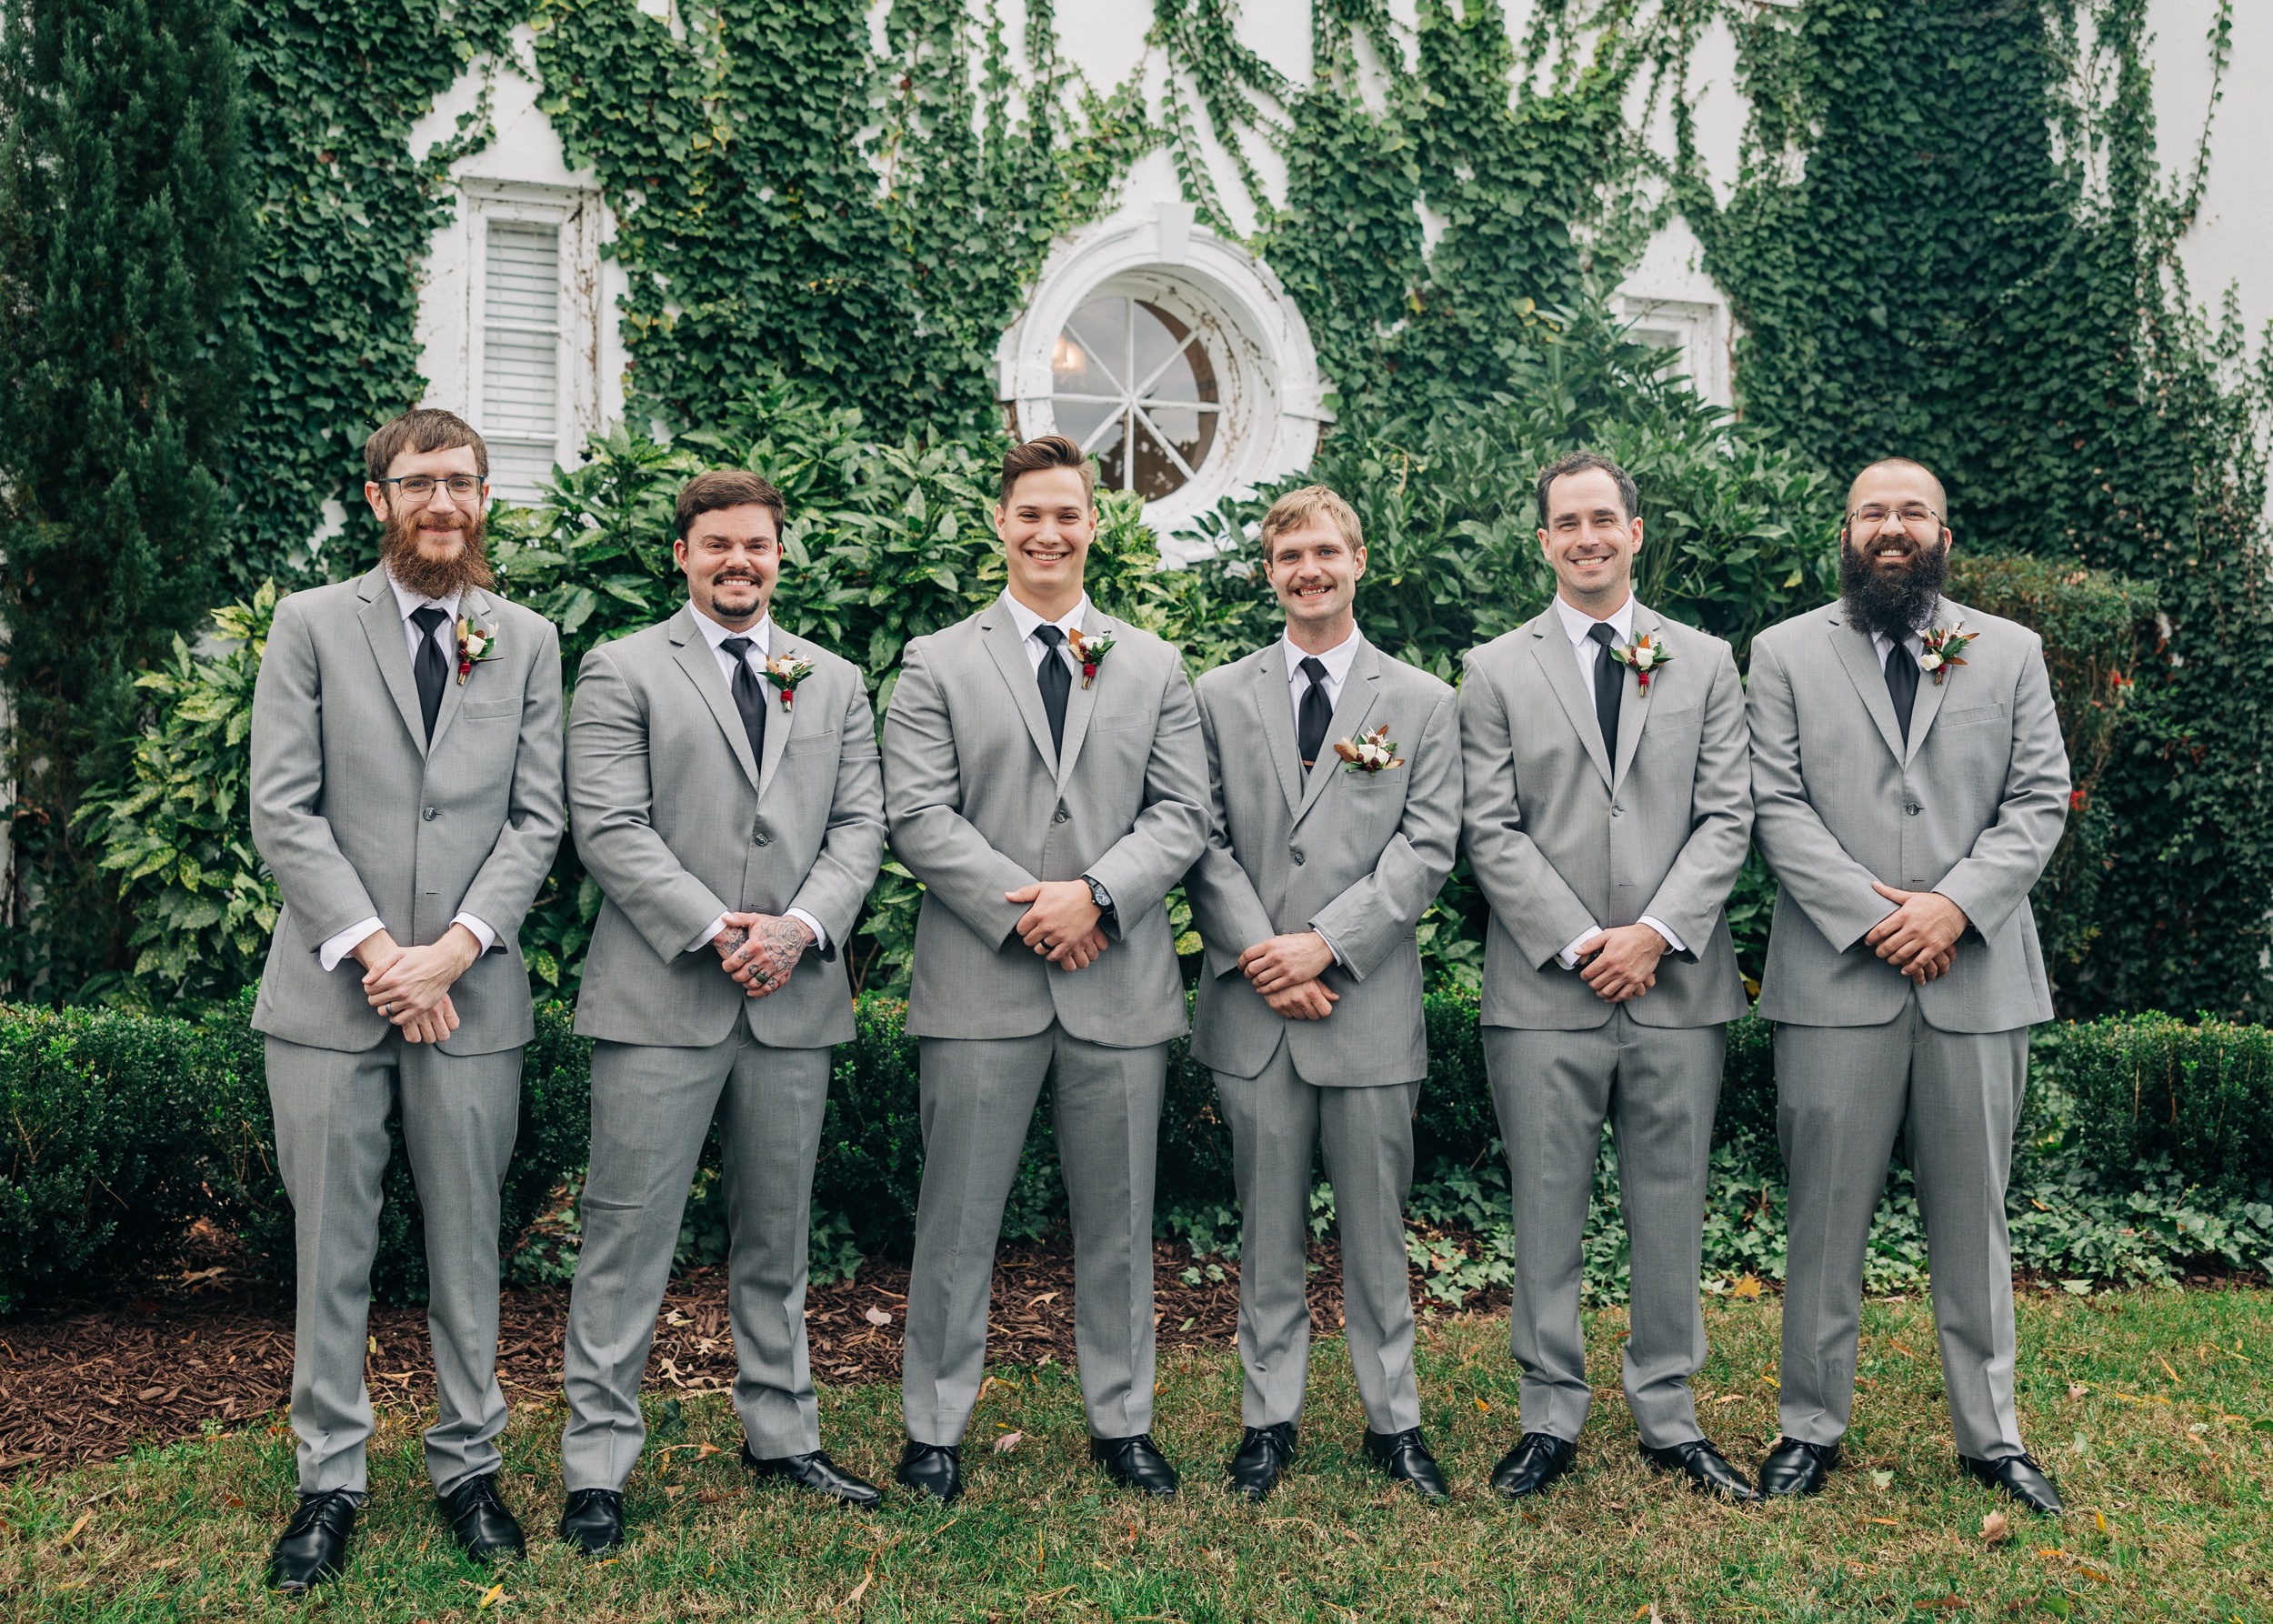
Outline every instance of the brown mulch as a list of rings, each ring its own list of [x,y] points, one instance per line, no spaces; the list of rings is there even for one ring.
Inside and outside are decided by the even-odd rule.
[[[210,1422],[225,1430],[283,1409],[289,1399],[294,1322],[288,1293],[232,1278],[229,1248],[215,1236],[181,1277],[149,1295],[0,1323],[0,1470],[43,1470],[118,1456],[137,1445],[196,1435]],[[908,1270],[905,1264],[869,1261],[851,1281],[810,1288],[806,1308],[812,1371],[826,1385],[896,1381]],[[999,1254],[992,1308],[989,1361],[1021,1366],[1074,1361],[1074,1267],[1069,1242],[1006,1244]],[[664,1302],[646,1382],[650,1391],[726,1391],[736,1374],[723,1269],[698,1269],[675,1278]],[[509,1403],[542,1402],[557,1396],[568,1288],[546,1287],[503,1293],[498,1370]],[[1155,1246],[1157,1319],[1161,1349],[1233,1347],[1237,1309],[1237,1266],[1223,1265],[1221,1281],[1187,1285],[1180,1277],[1192,1261],[1181,1244]],[[373,1308],[367,1377],[376,1404],[431,1402],[434,1387],[424,1308]],[[1315,1325],[1327,1332],[1340,1326],[1340,1274],[1336,1247],[1314,1248],[1309,1294]]]

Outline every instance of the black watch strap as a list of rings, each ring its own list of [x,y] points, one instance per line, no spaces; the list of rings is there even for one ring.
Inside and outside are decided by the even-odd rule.
[[[1113,898],[1106,887],[1092,876],[1083,875],[1082,879],[1088,888],[1093,902],[1104,915],[1113,915],[1116,912]]]

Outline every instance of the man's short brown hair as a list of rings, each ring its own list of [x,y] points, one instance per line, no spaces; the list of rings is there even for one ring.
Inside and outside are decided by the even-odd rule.
[[[1260,541],[1267,561],[1278,537],[1322,518],[1333,526],[1352,553],[1364,546],[1360,521],[1351,506],[1335,491],[1324,485],[1311,485],[1282,495],[1274,503],[1260,523]]]
[[[1086,502],[1094,505],[1094,468],[1075,441],[1064,436],[1052,434],[1030,440],[1013,447],[1003,459],[997,502],[1006,507],[1017,480],[1025,475],[1057,467],[1075,468],[1082,477]]]
[[[367,438],[364,447],[366,478],[374,483],[386,479],[396,458],[406,453],[422,454],[464,446],[474,450],[477,471],[486,480],[490,467],[486,445],[478,431],[455,414],[437,408],[419,408],[405,413],[383,426]]]
[[[777,538],[786,519],[786,501],[779,490],[759,475],[746,470],[729,469],[707,471],[688,481],[677,496],[675,517],[678,539],[686,540],[697,516],[709,512],[746,505],[763,506],[772,513]]]
[[[1546,529],[1549,526],[1551,486],[1559,478],[1592,471],[1607,473],[1617,488],[1626,517],[1630,521],[1638,517],[1638,490],[1634,479],[1622,466],[1607,457],[1592,451],[1574,450],[1556,459],[1537,475],[1536,488],[1539,528]]]

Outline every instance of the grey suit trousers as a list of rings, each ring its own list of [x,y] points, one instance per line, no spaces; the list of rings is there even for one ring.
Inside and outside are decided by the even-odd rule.
[[[1978,1034],[1942,1032],[1925,1022],[1915,992],[1900,1016],[1881,1026],[1828,1028],[1780,1025],[1776,1037],[1779,1140],[1789,1174],[1788,1246],[1783,1320],[1780,1425],[1787,1437],[1827,1444],[1841,1438],[1851,1417],[1866,1248],[1897,1132],[1903,1131],[1928,1238],[1930,1283],[1956,1445],[1961,1456],[1990,1460],[2023,1452],[2013,1398],[2017,1343],[2006,1199],[2013,1140],[2026,1083],[2028,1028]]]
[[[424,1434],[428,1470],[437,1491],[446,1493],[466,1478],[496,1471],[502,1459],[494,1440],[507,1424],[507,1408],[495,1372],[498,1325],[500,1191],[518,1131],[521,1047],[470,1056],[451,1056],[389,1031],[373,1048],[354,1052],[305,1047],[271,1036],[265,1041],[267,1081],[275,1127],[279,1171],[295,1208],[297,1298],[291,1419],[298,1436],[299,1491],[366,1490],[365,1445],[374,1425],[365,1378],[371,1273],[389,1143],[386,1122],[396,1103],[424,1218],[430,1286],[428,1328],[437,1380],[439,1419]]]
[[[925,1155],[905,1331],[903,1395],[906,1433],[919,1443],[959,1445],[982,1382],[995,1256],[1003,1214],[1040,1089],[1051,1084],[1056,1146],[1068,1197],[1076,1254],[1076,1329],[1079,1375],[1091,1431],[1097,1437],[1126,1438],[1150,1429],[1155,1377],[1152,1238],[1155,1166],[1167,1056],[1167,1044],[1122,1048],[1080,1039],[1055,1023],[1038,1034],[1016,1038],[920,1038],[921,1117]]]
[[[573,1289],[563,1363],[569,1417],[562,1443],[564,1488],[620,1490],[640,1456],[646,1434],[637,1398],[692,1181],[714,1116],[720,1135],[730,1239],[728,1306],[738,1366],[733,1398],[754,1455],[766,1459],[806,1453],[821,1447],[805,1321],[811,1190],[831,1068],[831,1048],[776,1048],[761,1044],[739,1019],[728,1038],[706,1048],[669,1048],[598,1041],[592,1062],[592,1154],[582,1199],[583,1244]]]
[[[1311,1323],[1307,1290],[1308,1198],[1313,1151],[1322,1147],[1341,1242],[1347,1341],[1369,1429],[1390,1435],[1421,1425],[1414,1354],[1415,1326],[1403,1218],[1413,1163],[1412,1118],[1421,1084],[1403,1083],[1369,1087],[1318,1087],[1304,1081],[1283,1042],[1263,1071],[1248,1078],[1216,1072],[1217,1093],[1233,1138],[1236,1184],[1242,1212],[1239,1343],[1245,1372],[1244,1424],[1258,1429],[1299,1419],[1305,1398]]]
[[[1516,1241],[1510,1345],[1521,1371],[1521,1428],[1576,1441],[1590,1406],[1580,1314],[1584,1234],[1605,1116],[1611,1121],[1630,1257],[1629,1335],[1625,1348],[1623,1384],[1643,1444],[1664,1449],[1701,1437],[1688,1381],[1704,1364],[1707,1348],[1700,1302],[1701,1238],[1711,1138],[1726,1044],[1726,1026],[1643,1027],[1621,1006],[1599,1027],[1577,1031],[1484,1027],[1486,1067],[1510,1165]]]

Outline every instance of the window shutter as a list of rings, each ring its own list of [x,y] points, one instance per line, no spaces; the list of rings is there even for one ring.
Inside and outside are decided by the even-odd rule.
[[[557,455],[559,436],[560,232],[556,225],[492,219],[486,236],[481,429],[489,450],[491,484],[496,496],[526,503],[537,498],[537,481],[549,477]]]

